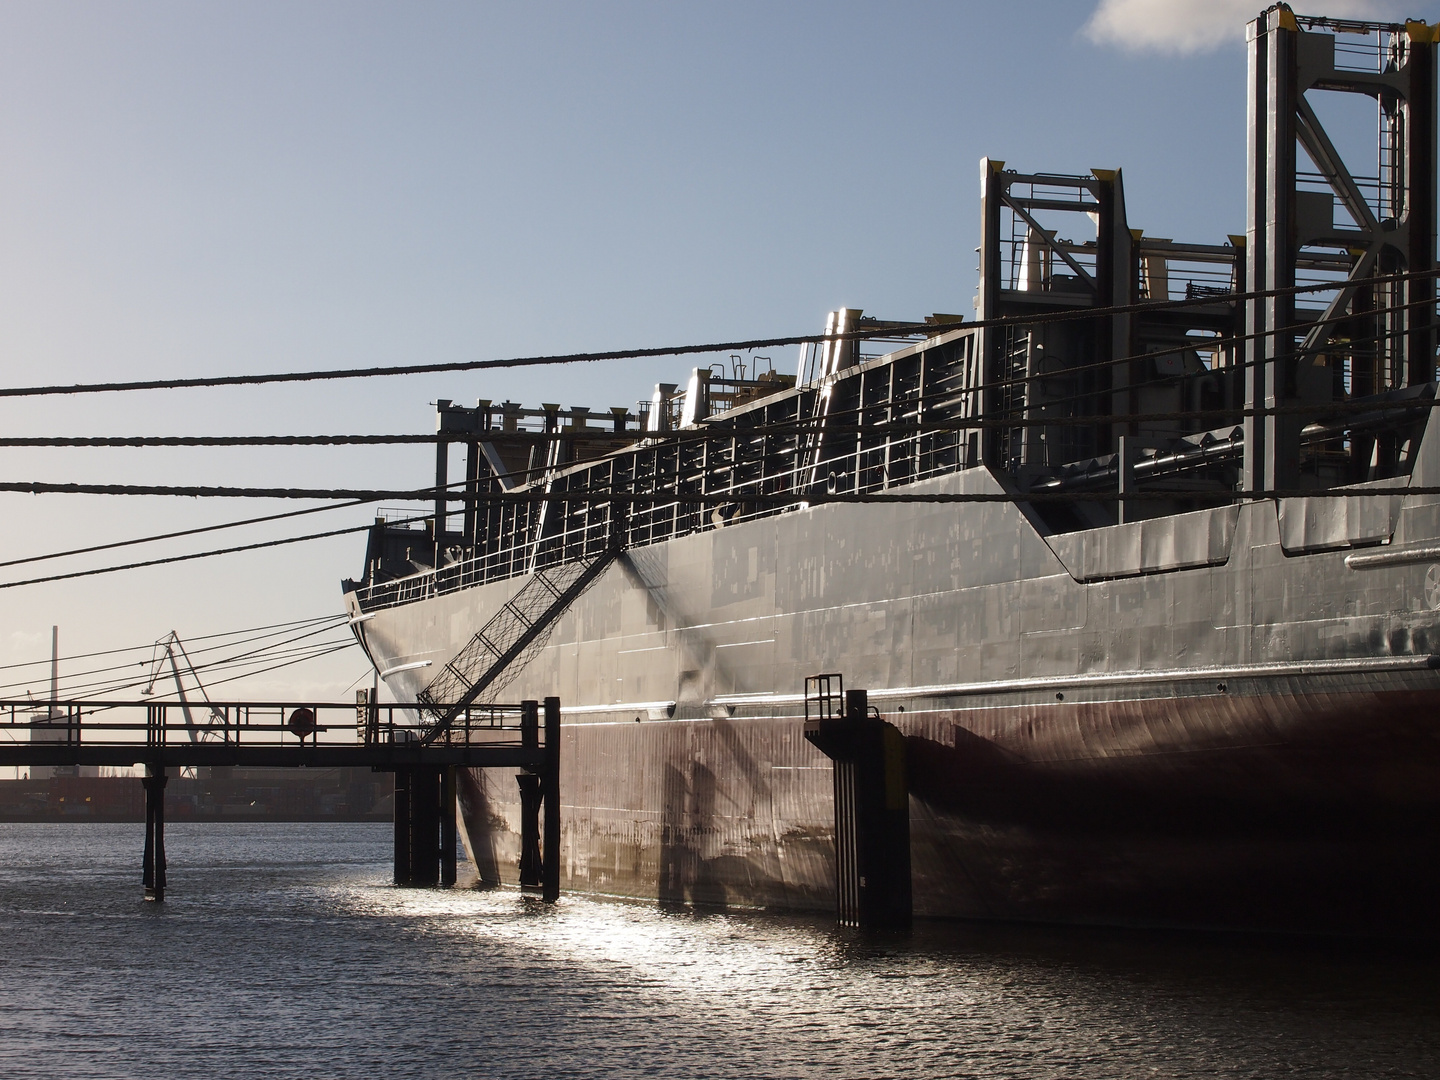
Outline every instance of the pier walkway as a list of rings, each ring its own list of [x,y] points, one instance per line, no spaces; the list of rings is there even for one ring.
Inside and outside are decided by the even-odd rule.
[[[147,898],[161,900],[165,893],[164,792],[167,777],[182,769],[241,767],[364,768],[395,773],[395,882],[402,885],[454,885],[456,871],[456,771],[461,768],[517,769],[521,804],[521,885],[552,901],[558,897],[560,704],[557,698],[508,704],[469,705],[453,710],[446,728],[422,739],[423,723],[413,706],[376,703],[362,690],[354,703],[303,702],[67,701],[0,701],[0,767],[144,767],[147,812],[143,876]]]

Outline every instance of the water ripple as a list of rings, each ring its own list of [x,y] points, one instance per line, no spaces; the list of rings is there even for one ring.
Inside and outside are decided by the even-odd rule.
[[[1432,957],[1298,943],[930,925],[905,938],[867,938],[837,930],[821,919],[700,914],[566,896],[554,909],[508,891],[400,890],[387,885],[389,827],[372,825],[184,824],[169,827],[170,897],[163,906],[140,901],[138,825],[0,825],[0,1073],[7,1077],[306,1077],[881,1077],[1066,1078],[1440,1076],[1440,982]]]

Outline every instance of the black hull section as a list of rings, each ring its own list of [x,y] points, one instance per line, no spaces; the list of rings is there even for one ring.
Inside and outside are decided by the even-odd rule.
[[[916,916],[1370,935],[1436,936],[1440,855],[1440,682],[1428,669],[1369,686],[1354,677],[1326,692],[1296,692],[1274,679],[1262,694],[1189,686],[1130,700],[991,702],[956,708],[892,708],[886,715],[906,732]],[[676,904],[824,911],[834,909],[833,805],[829,762],[803,740],[798,715],[569,723],[564,730],[564,888]],[[472,785],[466,816],[481,878],[514,882],[519,848],[514,780],[496,773]]]

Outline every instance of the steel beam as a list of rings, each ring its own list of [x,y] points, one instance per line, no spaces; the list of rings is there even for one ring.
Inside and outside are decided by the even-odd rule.
[[[984,322],[995,319],[998,313],[1000,295],[1005,286],[1001,255],[1000,216],[1007,179],[1003,173],[1004,161],[983,158],[980,163],[982,220],[977,311],[978,318]],[[1003,358],[1004,330],[991,326],[983,326],[977,330],[977,358],[974,387],[969,388],[980,397],[980,415],[1000,416],[1002,401],[998,384],[1004,379]],[[981,462],[992,468],[1004,468],[1002,432],[998,427],[984,431],[981,438]]]
[[[1402,272],[1425,274],[1435,268],[1436,176],[1435,29],[1417,22],[1404,26],[1338,22],[1298,17],[1283,3],[1265,12],[1247,27],[1249,62],[1246,286],[1253,290],[1283,290],[1297,284],[1297,270],[1343,271],[1347,274],[1308,333],[1291,296],[1255,297],[1244,304],[1245,407],[1256,412],[1245,419],[1244,488],[1291,489],[1301,485],[1301,418],[1284,410],[1303,401],[1326,401],[1338,393],[1358,397],[1432,382],[1435,368],[1435,284],[1430,277],[1400,278]],[[1378,186],[1372,200],[1342,157],[1306,94],[1310,91],[1361,94],[1378,100]],[[1362,33],[1374,40],[1376,71],[1337,67],[1336,33]],[[1296,164],[1298,142],[1329,189],[1323,193],[1300,190]],[[1351,444],[1353,479],[1367,479],[1370,440],[1362,438]],[[1356,223],[1354,228],[1336,226],[1327,205],[1333,197]],[[1377,287],[1352,287],[1350,280],[1394,273],[1395,282]],[[1317,363],[1332,369],[1330,387],[1309,368]],[[1339,247],[1347,249],[1343,257],[1320,249]],[[1336,318],[1353,313],[1348,325]]]
[[[1407,64],[1409,84],[1404,106],[1406,136],[1405,183],[1408,199],[1408,231],[1407,270],[1414,274],[1436,269],[1437,197],[1437,123],[1436,30],[1420,24],[1411,28]],[[1411,278],[1405,295],[1408,305],[1407,378],[1409,386],[1427,382],[1435,378],[1436,330],[1434,304],[1436,289],[1434,277]]]

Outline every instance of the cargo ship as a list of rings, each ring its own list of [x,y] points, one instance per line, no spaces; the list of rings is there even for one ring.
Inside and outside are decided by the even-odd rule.
[[[1433,934],[1440,875],[1440,438],[1431,423],[1435,394],[1435,27],[1305,17],[1277,4],[1249,25],[1246,231],[1213,244],[1148,236],[1127,220],[1122,172],[1027,173],[982,159],[980,275],[972,313],[890,321],[842,307],[788,369],[750,355],[696,370],[632,408],[439,402],[435,512],[423,525],[376,520],[361,577],[343,584],[357,637],[422,734],[453,702],[561,698],[564,889],[678,904],[826,911],[836,907],[836,814],[832,762],[804,736],[807,676],[838,672],[902,738],[915,916],[1372,934]],[[466,842],[483,881],[515,881],[520,797],[511,777],[473,775],[462,791]],[[1323,94],[1365,95],[1376,102],[1375,157],[1356,163],[1338,153],[1313,104]]]

